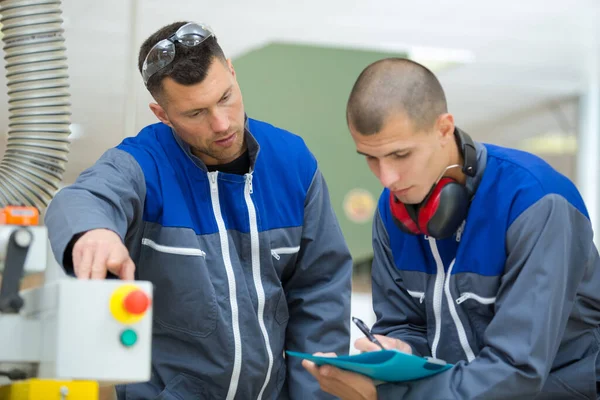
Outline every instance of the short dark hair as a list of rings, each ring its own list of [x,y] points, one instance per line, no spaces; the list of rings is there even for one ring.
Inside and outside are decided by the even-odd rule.
[[[431,128],[439,115],[447,112],[446,98],[442,86],[434,74],[421,64],[405,58],[387,58],[375,62],[366,67],[359,76],[352,89],[347,105],[347,120],[349,125],[363,135],[370,135],[379,132],[383,127],[387,118],[396,112],[404,112],[418,130],[423,130]]]
[[[162,90],[162,82],[166,77],[170,77],[178,83],[184,85],[190,85],[202,82],[205,78],[208,70],[215,58],[226,63],[225,56],[214,35],[207,39],[199,45],[195,46],[185,46],[177,42],[175,44],[176,51],[174,60],[168,65],[151,76],[146,85],[147,88],[152,95],[158,95]],[[158,42],[171,36],[182,26],[189,22],[180,21],[172,23],[161,28],[146,39],[143,43],[140,48],[138,59],[138,68],[141,74],[144,61],[151,48]]]

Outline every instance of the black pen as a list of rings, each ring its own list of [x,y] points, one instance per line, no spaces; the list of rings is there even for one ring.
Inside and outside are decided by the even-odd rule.
[[[385,350],[385,349],[381,344],[375,337],[365,323],[361,320],[355,317],[352,317],[352,321],[370,341],[377,345],[383,350]]]

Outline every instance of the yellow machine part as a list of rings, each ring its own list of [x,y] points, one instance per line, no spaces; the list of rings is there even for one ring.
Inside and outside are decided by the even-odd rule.
[[[31,379],[11,383],[5,386],[0,386],[0,400],[98,400],[99,387],[97,382],[93,381],[65,381],[45,379]]]

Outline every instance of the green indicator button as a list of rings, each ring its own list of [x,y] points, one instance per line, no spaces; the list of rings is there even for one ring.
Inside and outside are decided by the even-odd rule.
[[[121,333],[120,338],[121,344],[127,347],[133,346],[136,343],[137,339],[137,335],[135,331],[131,329],[126,329]]]

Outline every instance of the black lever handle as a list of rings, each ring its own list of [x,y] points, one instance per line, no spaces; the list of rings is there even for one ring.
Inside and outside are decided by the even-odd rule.
[[[0,291],[0,313],[18,313],[23,305],[23,299],[19,296],[20,282],[24,273],[24,265],[30,247],[33,241],[33,236],[30,230],[23,227],[19,227],[12,232],[9,238],[7,246],[4,269]]]

